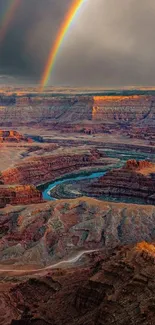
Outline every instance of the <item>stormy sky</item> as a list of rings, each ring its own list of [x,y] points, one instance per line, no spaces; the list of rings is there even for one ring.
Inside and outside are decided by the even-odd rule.
[[[103,87],[109,87],[130,86],[134,85],[143,86],[148,86],[155,85],[155,0],[86,0],[72,25],[59,51],[52,75],[51,76],[50,85],[57,86],[80,86]],[[33,83],[39,83],[52,43],[54,40],[64,16],[73,0],[20,0],[20,3],[10,24],[4,39],[0,44],[0,68],[1,80],[5,76],[26,81]],[[3,13],[10,0],[0,0],[0,27]]]

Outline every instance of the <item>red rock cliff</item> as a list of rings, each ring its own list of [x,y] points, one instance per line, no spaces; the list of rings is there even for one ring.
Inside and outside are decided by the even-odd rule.
[[[110,195],[116,197],[124,197],[132,199],[137,199],[137,204],[139,199],[143,199],[146,203],[155,204],[155,179],[153,176],[155,172],[155,164],[145,161],[128,160],[123,168],[115,169],[108,172],[102,177],[97,181],[90,185],[86,186],[85,192],[97,196],[106,195]]]
[[[19,164],[14,168],[11,168],[3,172],[2,173],[2,177],[5,184],[38,184],[53,180],[53,179],[67,173],[78,170],[81,167],[94,165],[98,163],[100,155],[97,151],[90,152],[78,154],[67,154],[59,156],[50,155],[42,157],[34,158],[29,159],[23,163]]]
[[[21,141],[28,142],[32,142],[32,140],[26,137],[25,137],[16,131],[12,130],[8,131],[2,130],[0,130],[0,142],[23,142]]]
[[[7,204],[16,205],[29,204],[34,203],[38,203],[42,202],[42,193],[33,186],[31,185],[19,185],[12,187],[3,187],[3,185],[1,185],[0,188],[0,207],[4,207]]]

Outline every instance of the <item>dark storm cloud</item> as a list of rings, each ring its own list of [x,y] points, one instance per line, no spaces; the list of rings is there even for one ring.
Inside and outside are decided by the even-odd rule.
[[[80,11],[67,35],[59,52],[51,78],[51,84],[58,85],[91,86],[105,86],[138,85],[155,85],[155,38],[154,34],[155,26],[155,0],[86,0],[81,11]],[[34,81],[39,81],[46,60],[51,46],[63,18],[72,0],[21,0],[21,3],[12,22],[4,40],[0,47],[0,73],[15,76],[19,76]],[[0,0],[0,13],[4,6],[8,0]]]
[[[0,45],[0,72],[3,73],[29,77],[35,80],[38,80],[42,71],[44,62],[46,61],[52,42],[55,36],[56,30],[59,26],[67,9],[71,2],[71,0],[21,0],[14,16],[8,28],[7,32],[3,41]],[[0,0],[0,17],[5,9],[9,6],[10,0]]]

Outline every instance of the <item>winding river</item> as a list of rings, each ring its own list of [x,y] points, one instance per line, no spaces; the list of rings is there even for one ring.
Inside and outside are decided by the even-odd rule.
[[[50,183],[45,189],[44,187],[43,193],[42,191],[44,201],[45,200],[55,200],[57,199],[51,196],[50,191],[58,185],[62,184],[69,181],[73,181],[72,182],[81,180],[98,178],[104,175],[105,175],[106,172],[105,171],[101,171],[99,172],[93,172],[89,174],[85,175],[80,173],[71,177],[72,176],[65,177]]]

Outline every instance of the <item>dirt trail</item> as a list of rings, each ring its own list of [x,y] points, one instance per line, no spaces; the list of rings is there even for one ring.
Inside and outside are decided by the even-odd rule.
[[[77,255],[73,257],[68,259],[69,260],[63,260],[54,264],[43,268],[29,269],[9,269],[0,269],[0,275],[3,276],[18,276],[34,274],[34,273],[37,274],[41,272],[41,273],[46,271],[49,270],[61,267],[66,267],[70,264],[77,262],[84,254],[87,254],[95,252],[101,250],[99,249],[95,249],[93,250],[86,250],[78,252],[78,254]]]

